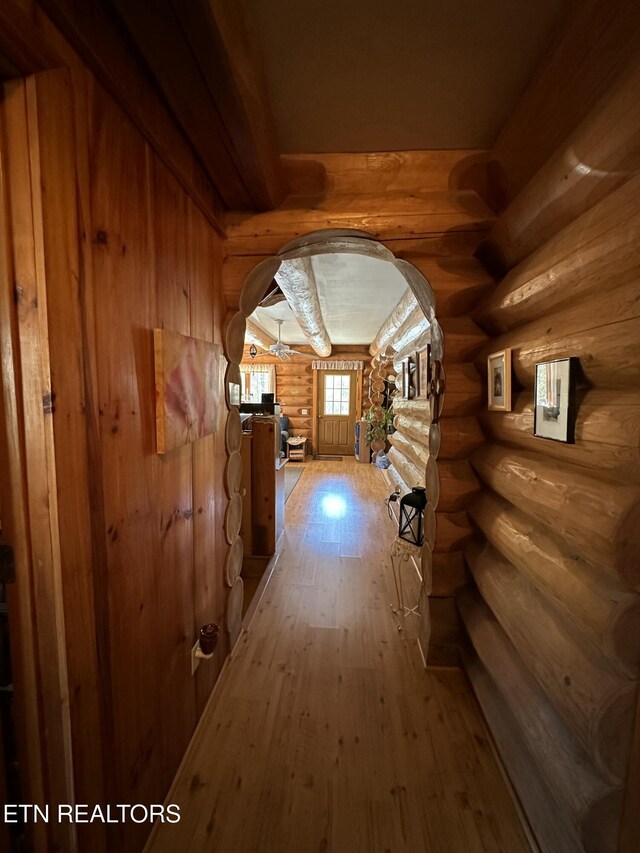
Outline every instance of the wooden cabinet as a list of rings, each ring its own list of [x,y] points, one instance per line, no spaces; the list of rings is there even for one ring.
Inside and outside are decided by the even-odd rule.
[[[270,557],[275,553],[277,541],[284,528],[284,465],[287,460],[280,458],[280,433],[277,419],[272,417],[253,417],[252,422],[252,431],[243,435],[242,455],[243,459],[243,518],[241,530],[246,557]]]

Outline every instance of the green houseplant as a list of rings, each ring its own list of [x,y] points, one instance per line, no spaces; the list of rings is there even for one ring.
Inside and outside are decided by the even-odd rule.
[[[393,427],[393,412],[389,409],[382,406],[372,406],[366,413],[365,418],[367,422],[367,426],[365,436],[365,442],[370,445],[374,453],[385,448],[387,436]]]

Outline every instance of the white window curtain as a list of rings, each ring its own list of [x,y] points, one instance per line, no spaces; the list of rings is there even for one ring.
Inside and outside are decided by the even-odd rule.
[[[312,368],[315,370],[363,370],[363,361],[352,361],[330,360],[318,360],[312,362]]]
[[[242,391],[242,402],[251,403],[260,403],[262,393],[274,393],[276,385],[275,376],[275,365],[267,364],[248,364],[240,364]]]

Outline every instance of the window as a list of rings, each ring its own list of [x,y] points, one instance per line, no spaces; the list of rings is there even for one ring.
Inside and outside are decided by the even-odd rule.
[[[274,372],[271,366],[257,366],[257,369],[245,369],[241,364],[241,379],[242,383],[241,394],[241,401],[245,403],[261,403],[262,393],[269,393],[274,391],[274,383],[272,377]]]
[[[324,377],[324,415],[331,415],[346,416],[350,415],[351,376],[343,374],[335,374],[327,373]]]

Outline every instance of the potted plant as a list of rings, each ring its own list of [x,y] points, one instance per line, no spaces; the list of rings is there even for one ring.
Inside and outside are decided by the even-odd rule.
[[[387,436],[391,431],[393,427],[393,414],[391,410],[382,406],[372,406],[367,412],[365,416],[367,423],[367,427],[365,437],[365,442],[370,445],[374,454],[385,448]]]

